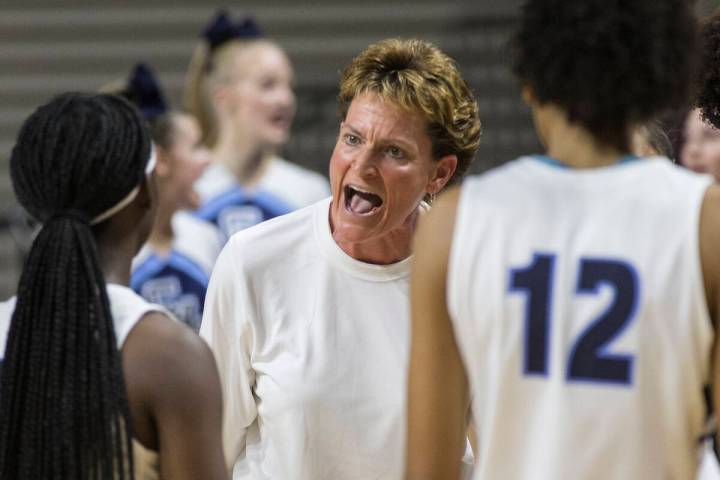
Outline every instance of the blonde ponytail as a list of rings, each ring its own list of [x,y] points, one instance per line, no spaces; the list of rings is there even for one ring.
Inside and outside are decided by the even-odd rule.
[[[213,148],[217,141],[218,135],[218,120],[211,99],[211,93],[208,78],[212,67],[211,63],[213,55],[206,42],[202,41],[194,50],[186,76],[183,98],[183,105],[185,109],[196,117],[201,129],[203,144],[209,148]]]

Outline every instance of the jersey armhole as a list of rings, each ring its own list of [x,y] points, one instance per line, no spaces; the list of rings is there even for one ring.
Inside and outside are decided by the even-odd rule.
[[[457,335],[457,327],[456,323],[462,316],[461,308],[462,310],[461,299],[466,299],[466,293],[467,282],[462,281],[466,275],[466,269],[462,262],[463,258],[463,253],[461,250],[461,238],[466,237],[467,225],[466,217],[469,215],[470,202],[468,198],[471,194],[470,192],[473,186],[473,182],[469,179],[464,182],[461,186],[456,210],[455,221],[451,238],[450,252],[449,252],[445,286],[447,294],[446,295],[447,309],[453,325],[453,329]]]

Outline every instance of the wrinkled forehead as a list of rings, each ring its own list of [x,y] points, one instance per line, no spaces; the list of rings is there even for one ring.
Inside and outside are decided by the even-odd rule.
[[[375,92],[365,92],[356,96],[351,102],[343,123],[346,128],[352,129],[365,136],[390,140],[396,140],[415,145],[430,141],[427,128],[428,122],[418,109],[409,109]]]

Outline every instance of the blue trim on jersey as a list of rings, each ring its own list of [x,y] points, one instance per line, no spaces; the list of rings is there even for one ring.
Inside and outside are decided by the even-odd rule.
[[[289,213],[294,210],[289,205],[271,193],[263,190],[259,190],[253,191],[251,195],[239,186],[233,186],[228,190],[212,198],[203,204],[195,213],[196,216],[207,221],[215,222],[222,211],[227,207],[245,205],[254,205],[261,209],[266,217],[265,220]]]
[[[141,287],[145,282],[154,277],[161,271],[168,266],[180,270],[202,285],[207,287],[209,281],[209,277],[200,266],[188,257],[176,251],[171,251],[170,256],[163,258],[152,252],[144,262],[132,272],[130,286],[134,291],[139,292]]]
[[[540,154],[536,154],[531,157],[541,162],[554,167],[566,169],[570,169],[571,167],[555,158],[545,155]],[[617,160],[616,164],[624,164],[631,163],[639,159],[640,157],[633,155],[626,155]]]
[[[160,257],[153,253],[151,253],[145,261],[141,263],[138,267],[134,269],[131,275],[130,284],[131,289],[138,292],[140,288],[145,282],[159,273],[166,265],[166,261]]]
[[[171,251],[168,261],[168,265],[183,271],[199,283],[207,288],[209,281],[208,274],[206,274],[202,268],[190,258],[176,251]]]
[[[169,310],[181,321],[187,324],[197,332],[200,326],[206,293],[209,281],[209,275],[188,256],[173,250],[164,258],[152,252],[131,276],[131,286],[134,291],[150,302],[163,305]]]
[[[249,198],[243,189],[238,186],[233,186],[228,190],[212,198],[199,207],[195,212],[195,215],[204,220],[213,221],[216,219],[221,211],[228,206],[244,204],[249,202]]]
[[[287,214],[294,210],[292,207],[272,193],[264,190],[259,190],[255,192],[254,199],[255,203],[271,212],[276,216]]]

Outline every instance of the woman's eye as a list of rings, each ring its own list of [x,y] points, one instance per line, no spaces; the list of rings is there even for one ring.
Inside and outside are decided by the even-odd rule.
[[[261,80],[260,85],[261,89],[265,90],[269,90],[275,87],[276,83],[274,79],[268,78],[266,78]]]
[[[354,135],[350,134],[346,134],[345,137],[345,143],[352,146],[357,145],[361,142],[360,141],[358,137]]]
[[[403,158],[404,156],[403,152],[400,148],[393,146],[392,146],[387,149],[388,156],[389,155],[394,158]]]

